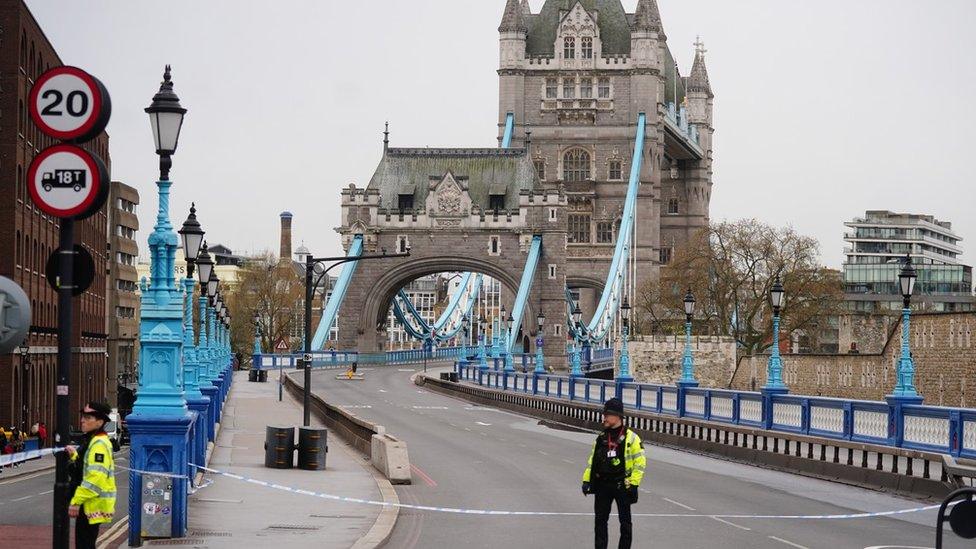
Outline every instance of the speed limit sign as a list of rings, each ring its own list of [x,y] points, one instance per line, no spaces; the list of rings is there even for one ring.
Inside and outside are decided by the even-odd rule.
[[[62,66],[49,69],[38,78],[31,90],[29,100],[29,112],[34,123],[43,133],[56,139],[79,142],[87,141],[97,136],[105,129],[111,113],[111,103],[107,90],[98,79],[77,67]]]
[[[33,202],[44,212],[57,218],[84,218],[99,210],[106,200],[109,187],[109,175],[102,161],[96,156],[77,146],[62,144],[49,147],[40,152],[31,162],[27,175],[27,187]]]

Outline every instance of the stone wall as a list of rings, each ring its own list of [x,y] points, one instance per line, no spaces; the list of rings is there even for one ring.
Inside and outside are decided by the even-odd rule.
[[[921,313],[912,315],[910,342],[916,370],[915,379],[916,388],[929,405],[974,407],[976,401],[976,312],[959,313]],[[901,324],[899,319],[881,352],[873,354],[805,355],[783,355],[783,376],[792,393],[869,400],[881,400],[893,390],[901,340]],[[766,366],[768,355],[744,357],[739,363],[732,378],[732,388],[746,390],[763,386],[766,381]]]
[[[648,336],[635,336],[635,340],[629,343],[632,374],[638,382],[672,384],[681,378],[682,360],[684,349],[684,336]],[[734,340],[730,337],[720,336],[693,336],[691,341],[696,377],[703,387],[727,387],[734,369],[736,353]]]
[[[859,353],[880,354],[900,317],[896,315],[862,314],[845,314],[838,317],[838,348],[840,353],[848,353],[854,343]]]

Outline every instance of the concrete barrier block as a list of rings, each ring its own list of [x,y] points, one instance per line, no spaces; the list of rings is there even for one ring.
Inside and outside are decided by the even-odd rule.
[[[387,477],[392,484],[411,484],[412,480],[406,443],[386,433],[372,435],[371,444],[371,460],[374,467]]]

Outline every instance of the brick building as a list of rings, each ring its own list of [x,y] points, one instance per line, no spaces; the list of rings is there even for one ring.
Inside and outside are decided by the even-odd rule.
[[[42,134],[30,120],[27,107],[28,95],[35,79],[46,70],[63,64],[52,45],[22,0],[0,0],[0,27],[4,31],[0,40],[0,152],[0,274],[12,279],[26,291],[31,300],[32,316],[29,338],[29,358],[25,364],[17,353],[0,356],[0,425],[10,426],[44,421],[53,427],[55,410],[57,327],[57,295],[45,279],[45,262],[59,244],[59,220],[41,213],[32,203],[27,192],[25,176],[33,156],[56,141]],[[70,377],[71,410],[76,410],[88,399],[106,399],[106,291],[104,274],[107,268],[106,240],[107,212],[103,210],[75,225],[75,238],[95,259],[96,280],[87,291],[74,299],[72,345],[74,351]],[[102,134],[85,146],[110,166],[107,134]],[[27,407],[22,401],[26,382]]]
[[[136,237],[139,227],[136,208],[139,203],[139,195],[136,189],[118,181],[112,181],[108,203],[108,224],[110,232],[108,245],[109,263],[107,286],[108,299],[107,319],[108,323],[107,398],[114,408],[118,403],[118,394],[116,387],[118,383],[128,384],[135,383],[137,376],[136,363],[138,359],[139,315],[138,276],[136,266],[138,247]]]

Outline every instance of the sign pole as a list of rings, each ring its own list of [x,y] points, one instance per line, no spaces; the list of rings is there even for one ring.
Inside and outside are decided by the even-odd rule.
[[[72,302],[74,257],[74,220],[70,218],[61,219],[60,234],[59,281],[58,292],[58,350],[56,404],[56,426],[55,447],[61,447],[70,444],[69,426],[70,422],[70,410],[69,381],[72,356],[71,340],[72,328]],[[68,474],[68,456],[66,452],[57,452],[56,457],[56,468],[53,505],[53,545],[55,549],[69,549],[70,525],[68,510],[71,495]]]

